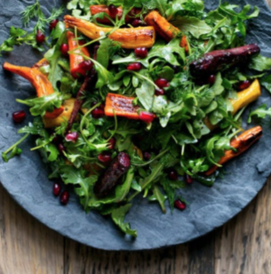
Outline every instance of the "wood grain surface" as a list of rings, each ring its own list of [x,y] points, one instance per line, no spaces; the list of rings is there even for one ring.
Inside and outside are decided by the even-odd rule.
[[[267,183],[254,200],[238,215],[222,227],[205,236],[186,244],[152,251],[134,252],[108,252],[88,247],[63,237],[41,224],[16,204],[0,184],[0,274],[126,274],[154,274],[158,273],[173,274],[271,274],[271,178]],[[266,0],[270,7],[271,0]]]

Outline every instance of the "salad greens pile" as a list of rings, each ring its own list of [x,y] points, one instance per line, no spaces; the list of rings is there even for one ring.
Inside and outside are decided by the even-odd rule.
[[[65,131],[68,121],[53,129],[48,130],[44,128],[42,117],[45,113],[61,106],[64,100],[75,97],[82,83],[82,79],[74,79],[71,74],[69,60],[61,54],[61,45],[67,41],[65,24],[60,20],[46,42],[49,48],[44,56],[50,64],[43,68],[56,93],[43,97],[26,99],[17,101],[29,106],[33,121],[19,130],[19,134],[25,134],[21,142],[30,134],[38,136],[33,150],[38,149],[51,172],[48,179],[60,179],[66,184],[72,185],[85,211],[96,210],[105,215],[110,215],[115,224],[125,233],[137,237],[137,232],[124,221],[125,215],[129,210],[135,196],[140,195],[152,202],[157,201],[165,213],[167,200],[172,210],[176,199],[184,201],[181,195],[181,189],[188,186],[181,177],[187,175],[208,186],[212,186],[218,174],[207,177],[203,175],[211,166],[216,165],[226,150],[231,149],[230,140],[241,131],[241,118],[244,108],[232,116],[233,108],[229,99],[237,98],[236,87],[241,81],[259,79],[264,87],[271,92],[271,77],[264,72],[271,68],[271,59],[259,55],[252,57],[247,67],[238,67],[218,72],[213,83],[195,81],[189,71],[189,64],[211,50],[234,48],[245,44],[247,22],[259,15],[259,10],[248,5],[242,7],[226,3],[220,4],[218,8],[207,13],[204,9],[204,2],[200,0],[99,0],[72,0],[67,3],[67,8],[73,16],[93,22],[100,26],[105,26],[97,19],[104,18],[104,14],[91,15],[89,6],[100,4],[122,6],[123,14],[121,18],[111,19],[114,30],[123,27],[133,27],[125,22],[125,17],[132,8],[142,8],[137,16],[141,21],[148,12],[155,9],[186,35],[189,45],[188,54],[180,45],[180,35],[168,42],[159,37],[145,58],[137,58],[133,50],[122,49],[119,44],[111,40],[105,35],[95,41],[90,40],[74,29],[77,41],[84,40],[91,53],[98,42],[97,60],[90,58],[97,73],[97,80],[94,86],[84,94],[83,112],[80,112],[70,131],[79,133],[79,138],[75,143],[65,140]],[[155,114],[157,118],[151,123],[116,116],[96,118],[90,113],[100,104],[104,104],[107,93],[115,93],[135,97],[133,103],[141,109]],[[41,51],[45,48],[35,42],[35,34],[37,30],[44,30],[45,25],[63,13],[63,8],[55,9],[47,19],[43,13],[38,1],[23,12],[23,23],[27,24],[37,17],[37,23],[32,33],[13,27],[10,31],[10,36],[0,47],[0,51],[12,51],[14,46],[26,43]],[[112,160],[121,150],[128,153],[132,164],[115,189],[105,197],[99,199],[94,193],[94,185],[107,167],[97,159],[101,153],[110,153]],[[159,96],[154,95],[157,88],[155,80],[159,78],[164,78],[169,82],[169,86],[164,88],[166,94]],[[264,105],[249,114],[249,123],[254,115],[261,118],[271,114],[271,110]],[[18,142],[2,155],[5,161],[21,153]],[[134,62],[140,62],[143,68],[138,71],[127,70],[127,65]],[[56,138],[60,139],[66,150],[60,151],[55,143]],[[177,180],[171,180],[168,175],[173,169],[179,176]],[[217,128],[212,132],[204,121],[205,117]],[[109,141],[113,137],[116,141],[115,147],[111,150]],[[147,159],[143,157],[145,151],[151,156]]]

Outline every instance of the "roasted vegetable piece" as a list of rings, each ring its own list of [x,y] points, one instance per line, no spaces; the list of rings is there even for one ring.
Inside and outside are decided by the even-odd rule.
[[[152,47],[155,41],[155,31],[153,27],[149,26],[150,27],[126,28],[118,29],[110,34],[109,37],[112,40],[120,43],[122,48],[130,49],[134,49],[138,47],[145,47],[149,48]],[[66,15],[64,18],[65,23],[70,27],[77,27],[78,30],[86,36],[93,40],[98,38],[104,35],[112,30],[109,26],[108,28],[100,27],[92,23],[85,20]]]
[[[67,31],[67,36],[69,48],[69,52],[70,50],[72,52],[69,54],[70,64],[70,71],[73,78],[77,78],[80,76],[86,76],[87,71],[84,70],[80,65],[85,59],[83,55],[90,57],[90,55],[87,48],[85,47],[78,48],[78,45],[74,35],[71,31]],[[78,40],[80,46],[81,45],[85,42],[79,41]]]
[[[111,15],[109,10],[108,6],[104,5],[91,5],[90,7],[91,15],[95,15],[99,13],[105,13],[110,17],[113,19],[115,19],[115,17]],[[133,19],[133,17],[141,12],[141,11],[142,10],[133,8],[128,14],[125,18],[125,22],[128,23]],[[104,15],[104,18],[96,18],[97,22],[107,24],[111,24],[111,21],[107,18]],[[119,20],[122,16],[122,12],[123,13],[122,7],[118,7],[117,9],[117,13],[116,18],[117,16]]]
[[[64,111],[56,118],[48,118],[44,116],[43,119],[43,121],[45,128],[50,128],[60,126],[64,121],[68,121],[69,120],[74,107],[75,101],[77,99],[72,98],[64,101],[63,104]]]
[[[219,71],[226,69],[234,65],[241,64],[249,60],[250,57],[260,52],[260,48],[254,44],[250,44],[244,46],[226,50],[218,50],[207,53],[203,57],[198,60],[192,62],[189,66],[191,75],[194,77],[200,78],[214,74]]]
[[[97,197],[103,197],[107,195],[114,189],[118,182],[121,176],[127,172],[130,166],[130,159],[128,154],[124,152],[120,152],[115,159],[111,162],[109,167],[107,168],[105,172],[101,177],[99,181],[97,181],[94,187],[94,192]]]
[[[237,93],[237,98],[235,99],[230,100],[231,103],[233,107],[232,115],[233,115],[242,108],[246,106],[256,100],[261,94],[261,89],[259,81],[256,79],[248,88],[244,90]],[[209,120],[207,116],[203,120],[205,124],[210,130],[214,130],[217,126],[218,125],[212,125]]]
[[[129,97],[117,94],[109,93],[108,93],[106,97],[105,108],[105,115],[113,117],[114,115],[122,117],[125,117],[129,119],[134,119],[146,121],[147,120],[143,117],[147,115],[151,121],[148,122],[151,122],[155,117],[155,115],[151,113],[144,111],[140,112],[139,110],[139,106],[134,106],[133,101],[136,98],[132,97]],[[142,112],[145,115],[141,115]]]
[[[232,114],[234,115],[237,111],[246,106],[257,99],[257,98],[261,96],[261,89],[259,81],[256,79],[248,88],[244,90],[237,93],[237,98],[230,101],[233,106],[233,109]]]
[[[152,11],[144,18],[145,22],[149,25],[153,26],[156,32],[161,36],[167,41],[170,41],[180,33],[180,30],[171,24],[162,16],[156,11]],[[180,44],[181,47],[185,48],[185,51],[188,53],[189,49],[186,37],[183,34]]]
[[[233,138],[230,143],[231,147],[235,149],[237,151],[231,150],[229,150],[225,151],[225,155],[219,160],[218,164],[220,164],[221,165],[235,157],[236,157],[246,150],[262,136],[262,129],[259,125],[255,127],[250,129],[244,132],[237,137]],[[205,174],[208,176],[215,172],[218,168],[218,167],[219,166],[215,165],[209,169]]]
[[[31,68],[29,67],[16,66],[6,62],[3,64],[3,68],[8,71],[12,72],[21,76],[26,79],[33,85],[36,90],[37,96],[40,97],[52,94],[54,91],[52,85],[48,79],[47,75],[43,74],[39,69],[43,66],[48,65],[48,62],[44,59],[42,59]],[[47,111],[44,116],[50,118],[55,118],[59,116],[64,110],[63,106],[60,106],[62,107],[53,110],[53,112],[49,112]]]

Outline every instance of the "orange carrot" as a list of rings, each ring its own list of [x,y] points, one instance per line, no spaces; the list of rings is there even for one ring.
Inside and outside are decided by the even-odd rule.
[[[151,113],[144,111],[140,112],[139,107],[140,106],[134,106],[133,101],[136,98],[132,97],[129,97],[117,94],[109,93],[108,93],[106,98],[105,107],[105,115],[113,117],[114,115],[131,119],[141,120],[147,122],[147,123],[152,122],[155,117],[155,115]]]
[[[54,91],[51,83],[48,79],[48,77],[39,70],[39,68],[47,64],[48,64],[46,60],[42,59],[31,68],[28,67],[16,66],[6,62],[3,64],[3,68],[8,71],[12,72],[21,76],[26,79],[35,87],[38,98],[39,97],[45,96],[54,93]],[[59,116],[64,110],[64,109],[65,108],[61,107],[57,109],[52,110],[54,111],[52,112],[46,112],[45,116],[49,118],[55,118]]]
[[[230,145],[236,150],[226,150],[224,156],[219,160],[218,164],[221,165],[235,157],[236,157],[246,150],[262,136],[262,129],[259,125],[255,127],[250,129],[244,132],[231,140]],[[218,167],[219,166],[215,165],[209,169],[209,170],[204,174],[208,176],[215,172],[218,168]]]
[[[176,37],[179,32],[180,34],[180,30],[167,21],[167,20],[156,11],[152,11],[144,18],[145,22],[149,25],[153,26],[155,29],[155,31],[167,41],[169,41]],[[186,38],[187,37],[183,35],[179,45],[184,48],[187,53],[189,50],[188,43]]]
[[[75,39],[75,35],[70,31],[67,31],[67,36],[69,48],[69,51],[74,51],[69,55],[70,61],[70,68],[71,74],[74,78],[78,78],[78,76],[86,76],[86,71],[79,65],[86,60],[83,55],[90,57],[90,55],[87,48],[85,47],[83,47],[79,49],[77,43]],[[84,43],[81,41],[79,41],[79,45]]]

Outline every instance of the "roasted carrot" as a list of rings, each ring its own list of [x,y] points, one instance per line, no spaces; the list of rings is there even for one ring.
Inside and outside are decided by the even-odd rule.
[[[139,47],[146,47],[148,48],[152,47],[155,41],[155,31],[152,26],[148,26],[148,27],[126,28],[119,29],[113,32],[108,36],[112,40],[120,43],[122,48],[131,49]],[[95,39],[99,38],[112,30],[111,27],[106,28],[98,26],[92,23],[85,20],[73,17],[67,14],[64,18],[66,25],[70,27],[77,27],[78,31],[79,31],[91,39]]]
[[[16,66],[6,62],[3,64],[3,68],[8,71],[12,72],[21,76],[26,79],[35,87],[38,98],[39,97],[45,96],[54,93],[54,91],[52,85],[48,79],[47,75],[43,74],[40,70],[41,67],[48,64],[48,62],[44,59],[42,59],[31,68],[30,67]],[[45,116],[49,118],[55,118],[59,116],[64,110],[64,109],[65,108],[61,107],[57,109],[56,110],[55,108],[53,112],[47,112],[46,111]]]
[[[232,115],[236,114],[237,111],[246,106],[256,100],[261,94],[261,89],[259,81],[256,79],[248,88],[244,90],[237,93],[237,98],[235,99],[231,99],[230,101],[233,107]],[[212,125],[207,116],[203,119],[203,120],[205,124],[210,130],[214,130],[217,126],[218,125]]]
[[[262,136],[262,129],[259,125],[255,127],[250,129],[244,132],[237,137],[233,138],[230,143],[231,147],[236,150],[226,150],[224,156],[219,160],[218,164],[221,165],[230,160],[236,157],[246,150]],[[215,172],[218,168],[218,167],[219,166],[215,165],[209,169],[205,174],[208,176]]]
[[[117,14],[114,18],[114,15],[110,14],[109,7],[105,5],[91,5],[90,7],[91,15],[95,15],[101,13],[103,13],[107,14],[110,18],[114,19],[117,17],[119,20],[122,16],[123,12],[122,7],[118,7],[117,10]],[[125,22],[128,23],[135,18],[135,16],[141,12],[141,9],[132,8],[132,10],[127,14],[125,18]],[[97,22],[107,24],[111,24],[111,22],[108,18],[104,16],[104,18],[96,18]]]
[[[149,25],[153,26],[155,29],[155,31],[167,41],[170,41],[180,33],[180,30],[167,21],[167,20],[156,11],[152,11],[144,18],[145,22]],[[183,35],[179,45],[184,48],[187,53],[189,50],[188,42],[187,41],[186,36]]]
[[[67,36],[69,48],[69,51],[71,51],[70,55],[69,53],[70,65],[70,71],[73,78],[77,78],[80,76],[86,76],[87,71],[83,69],[82,65],[81,64],[85,61],[85,57],[84,56],[90,57],[89,50],[85,47],[78,48],[78,45],[74,35],[71,31],[67,31]],[[85,42],[79,41],[79,45],[81,45]]]
[[[113,117],[114,115],[127,118],[130,119],[142,120],[148,123],[153,121],[155,117],[155,115],[151,113],[144,111],[139,112],[141,111],[140,110],[139,106],[134,106],[133,101],[136,98],[132,97],[129,97],[117,94],[109,93],[108,93],[106,97],[105,108],[105,115]]]
[[[261,89],[259,81],[256,79],[248,88],[244,90],[237,93],[237,98],[231,100],[231,105],[232,103],[233,109],[232,114],[234,114],[240,109],[246,106],[257,99],[261,94]]]

